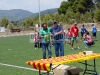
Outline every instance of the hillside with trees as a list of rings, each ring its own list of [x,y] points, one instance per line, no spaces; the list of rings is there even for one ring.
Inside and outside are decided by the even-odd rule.
[[[74,22],[81,23],[95,23],[93,22],[97,23],[100,22],[100,0],[69,0],[65,1],[62,1],[60,6],[59,8],[55,10],[54,8],[53,12],[54,10],[53,14],[52,11],[48,9],[48,11],[41,11],[41,17],[40,15],[41,19],[41,22],[44,23],[44,22],[48,23],[48,26],[52,26],[53,24],[53,20],[57,20],[60,24],[68,25],[69,24],[73,24]],[[27,28],[32,27],[34,27],[35,24],[39,24],[39,18],[38,13],[34,13],[36,14],[33,14],[33,16],[27,18],[22,22],[16,24],[16,26],[23,27],[23,26]],[[8,22],[6,18],[2,18],[4,19],[1,19],[0,25],[2,25],[6,27],[8,26],[6,25],[8,24],[4,23],[5,22],[3,21]],[[10,24],[11,26],[11,22],[14,26],[15,24],[15,22],[11,21]]]

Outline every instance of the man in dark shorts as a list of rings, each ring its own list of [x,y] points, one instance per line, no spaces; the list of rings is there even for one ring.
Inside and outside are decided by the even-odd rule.
[[[81,32],[81,42],[84,34],[85,33],[89,32],[88,31],[84,26],[86,25],[83,24],[80,30],[81,30],[80,34]]]
[[[70,29],[72,33],[71,42],[72,40],[71,46],[72,48],[70,49],[74,50],[73,45],[74,45],[74,41],[76,41],[77,48],[80,49],[79,45],[78,44],[79,32],[79,30],[77,26],[77,23],[74,23],[74,25],[72,25]]]
[[[93,23],[92,26],[92,35],[95,40],[96,40],[97,29],[95,25]]]

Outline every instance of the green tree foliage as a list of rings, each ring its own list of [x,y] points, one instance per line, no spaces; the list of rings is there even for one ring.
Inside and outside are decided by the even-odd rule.
[[[53,20],[50,19],[47,23],[48,24],[48,28],[49,27],[53,26]]]
[[[93,6],[92,0],[69,0],[67,1],[63,1],[61,4],[59,10],[58,8],[58,13],[61,14],[61,13],[65,14],[66,13],[68,8],[72,9],[74,13],[75,12],[76,14],[77,11],[81,13],[84,13],[88,11],[91,11],[91,9]]]
[[[8,29],[13,29],[14,26],[13,23],[9,23],[7,26]]]
[[[65,14],[67,9],[68,9],[69,5],[69,3],[65,1],[64,0],[61,4],[60,8],[58,9],[58,13],[60,14],[64,13],[62,14]]]
[[[1,19],[1,26],[6,27],[7,27],[8,23],[9,25],[9,20],[5,17]]]
[[[100,10],[100,3],[98,3],[97,6]]]
[[[99,10],[100,12],[100,3],[97,3],[97,5],[98,9],[95,8],[95,4],[93,4],[92,0],[69,0],[65,1],[62,1],[60,7],[58,9],[58,13],[55,13],[51,14],[53,13],[42,15],[41,16],[41,23],[48,23],[48,26],[52,26],[52,22],[53,20],[57,20],[59,23],[66,24],[66,23],[69,24],[73,24],[74,22],[81,23],[88,23],[93,22],[94,18],[96,19],[94,20],[100,21],[99,18],[100,18],[99,14],[100,14]],[[39,24],[39,17],[37,14],[37,16],[31,19],[32,18],[28,18],[24,21],[23,26],[24,24],[27,28],[28,27],[35,24]],[[96,10],[98,11],[95,11]]]
[[[25,25],[28,29],[29,26],[33,26],[33,20],[31,18],[27,18],[24,22],[24,27]]]
[[[46,14],[43,19],[43,22],[49,22],[47,21],[53,18],[48,14]]]
[[[100,9],[98,9],[95,13],[94,17],[96,21],[100,22]]]
[[[16,21],[10,20],[12,21],[10,22],[14,24],[12,25],[16,25],[20,22]]]
[[[81,14],[78,12],[74,14],[75,18],[75,20],[79,23],[80,22]]]

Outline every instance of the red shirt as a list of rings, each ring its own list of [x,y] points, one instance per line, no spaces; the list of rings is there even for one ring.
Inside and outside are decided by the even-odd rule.
[[[38,34],[34,34],[34,43],[36,43],[38,39]]]
[[[70,31],[68,31],[67,34],[69,38],[72,37],[72,32]]]
[[[77,37],[78,35],[79,30],[78,27],[73,25],[70,29],[72,33],[73,38],[74,37]]]

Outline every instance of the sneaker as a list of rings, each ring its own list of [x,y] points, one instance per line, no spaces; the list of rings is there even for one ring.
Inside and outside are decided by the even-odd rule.
[[[87,46],[84,48],[89,48]]]
[[[74,48],[71,48],[71,50],[74,50]]]
[[[80,49],[80,47],[77,48]]]

